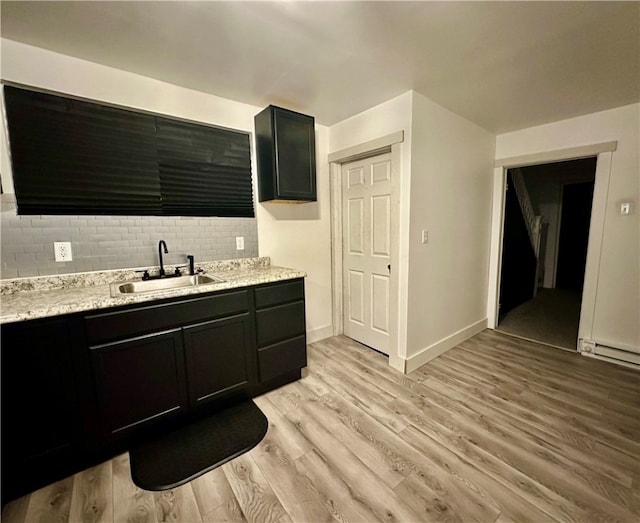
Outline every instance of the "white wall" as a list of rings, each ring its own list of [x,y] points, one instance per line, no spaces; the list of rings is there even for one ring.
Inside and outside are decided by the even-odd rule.
[[[306,305],[308,342],[310,343],[333,335],[332,318],[331,230],[330,203],[330,187],[329,164],[327,159],[329,142],[329,128],[316,124],[316,154],[317,166],[316,173],[318,202],[299,204],[265,203],[257,205],[257,214],[259,249],[261,255],[270,256],[273,264],[298,268],[307,272],[305,287],[307,301]]]
[[[1,39],[2,79],[27,85],[101,101],[227,127],[249,132],[253,132],[253,117],[261,108],[188,89],[139,75],[8,40]]]
[[[2,56],[1,69],[2,79],[9,81],[91,99],[241,130],[253,133],[253,117],[261,108],[173,85],[146,77],[11,41],[3,38],[0,43]],[[260,256],[271,256],[273,263],[306,271],[307,325],[312,339],[331,331],[325,327],[331,323],[331,303],[330,294],[331,280],[329,232],[330,220],[328,209],[329,192],[326,159],[328,144],[328,129],[318,125],[317,131],[318,187],[319,202],[315,204],[304,204],[285,212],[256,202],[259,249]],[[255,156],[253,152],[254,188],[255,188]],[[3,161],[3,178],[8,174]]]
[[[411,168],[411,126],[413,93],[409,91],[397,97],[378,105],[330,127],[330,153],[335,152],[367,142],[400,131],[404,131],[404,140],[401,146],[401,172],[393,174],[400,177],[398,238],[399,259],[397,263],[398,279],[398,304],[391,304],[391,311],[397,314],[398,339],[396,347],[390,347],[390,362],[397,359],[406,360],[406,355],[408,266],[408,252]]]
[[[612,157],[610,181],[606,197],[606,204],[599,270],[597,276],[596,300],[591,334],[594,341],[607,345],[640,351],[640,249],[640,215],[638,207],[640,176],[640,103],[626,106],[497,136],[496,158],[501,159],[617,140],[618,146]],[[633,204],[633,214],[625,216],[619,215],[619,203],[630,200]]]
[[[485,327],[493,169],[495,138],[493,134],[441,107],[420,94],[411,91],[335,125],[330,128],[330,150],[334,152],[401,130],[405,131],[400,176],[399,215],[399,254],[398,339],[397,356],[409,372]],[[429,244],[421,244],[421,229],[429,230]]]
[[[415,368],[464,339],[486,327],[486,309],[493,170],[496,136],[417,93],[413,94],[410,227],[409,238],[408,351],[409,369]],[[422,244],[420,232],[425,228],[428,232],[428,244]]]

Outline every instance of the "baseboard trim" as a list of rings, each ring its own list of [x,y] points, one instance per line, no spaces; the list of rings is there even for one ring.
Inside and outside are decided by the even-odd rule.
[[[423,349],[418,353],[407,359],[405,363],[405,373],[409,373],[417,369],[431,360],[444,353],[464,341],[481,332],[487,328],[487,318],[472,324],[437,342]]]
[[[638,370],[640,366],[639,364],[637,364],[606,356],[597,354],[587,353],[582,352],[581,355],[587,357],[604,361],[609,363],[626,367],[631,369]]]
[[[331,324],[321,327],[306,331],[307,341],[308,344],[316,342],[333,336],[333,326]]]

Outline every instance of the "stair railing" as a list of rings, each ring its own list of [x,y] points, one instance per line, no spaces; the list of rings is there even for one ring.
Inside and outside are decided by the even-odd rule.
[[[541,222],[542,218],[540,215],[536,215],[520,168],[514,168],[512,171],[512,177],[514,188],[526,225],[529,237],[536,259],[536,271],[534,295],[537,293],[537,283],[541,267],[540,256],[542,226]]]

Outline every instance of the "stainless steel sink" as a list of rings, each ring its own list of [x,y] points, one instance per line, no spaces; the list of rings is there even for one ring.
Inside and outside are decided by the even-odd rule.
[[[199,274],[192,276],[187,275],[183,276],[148,280],[139,280],[124,282],[116,282],[110,284],[110,292],[112,297],[116,297],[122,295],[158,291],[172,289],[214,284],[224,282],[225,280],[216,276],[205,274]]]

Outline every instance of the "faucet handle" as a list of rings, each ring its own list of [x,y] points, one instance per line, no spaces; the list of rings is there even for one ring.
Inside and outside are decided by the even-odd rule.
[[[150,269],[144,269],[140,270],[135,270],[136,273],[143,273],[142,278],[142,280],[146,280],[150,279],[149,270]]]
[[[179,265],[174,267],[174,275],[179,276],[183,275],[182,274],[181,269],[183,269],[188,266],[186,264],[184,265]]]

